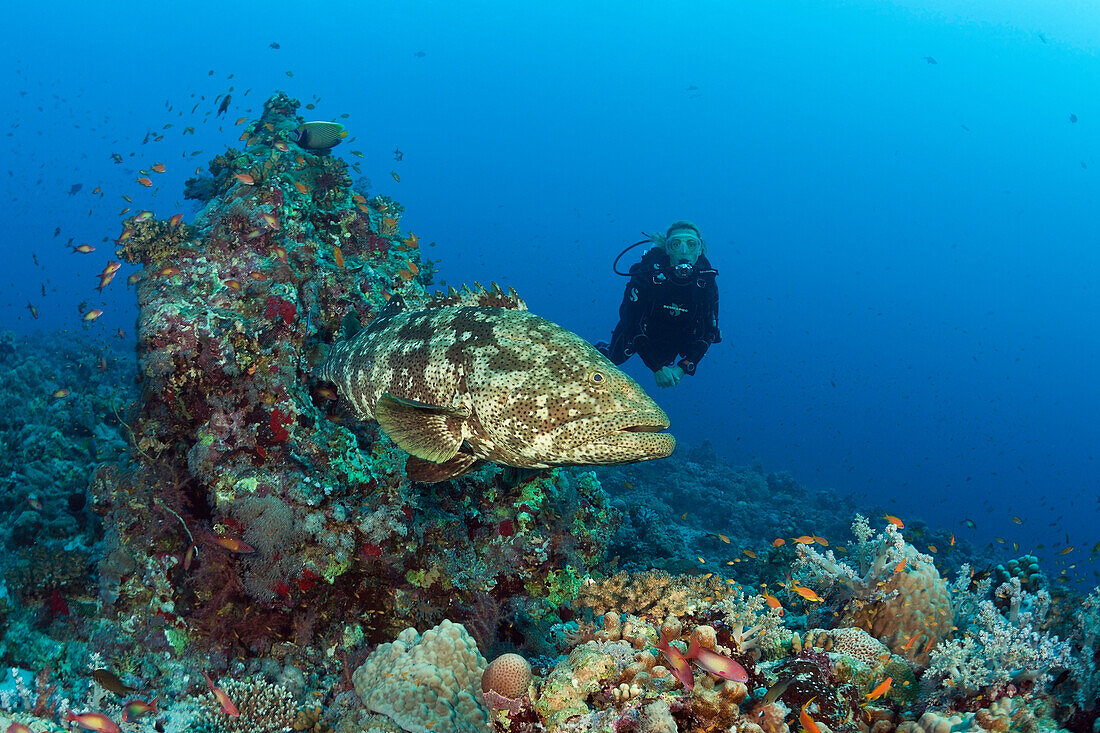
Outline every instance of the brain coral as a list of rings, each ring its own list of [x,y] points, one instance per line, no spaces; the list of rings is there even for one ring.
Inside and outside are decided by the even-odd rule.
[[[532,678],[531,666],[525,658],[517,654],[507,653],[496,658],[486,667],[481,680],[481,688],[483,692],[492,691],[504,697],[512,699],[519,698],[526,693]]]
[[[404,629],[394,642],[380,645],[353,674],[354,689],[369,710],[384,714],[410,733],[437,733],[442,730],[460,733],[486,733],[489,729],[488,714],[480,702],[479,682],[486,667],[486,661],[463,626],[446,620],[421,635],[413,628]]]

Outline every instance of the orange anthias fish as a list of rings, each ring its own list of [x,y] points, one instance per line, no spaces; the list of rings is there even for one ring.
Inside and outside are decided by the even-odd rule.
[[[300,193],[304,194],[308,194],[309,191],[306,185],[301,182],[296,182],[295,187]]]
[[[221,706],[223,712],[227,715],[234,717],[239,717],[240,713],[235,705],[221,688],[215,685],[207,674],[203,671],[203,675],[210,689],[214,694]]]
[[[211,539],[220,546],[232,552],[245,554],[255,552],[254,548],[249,545],[239,538],[229,535],[211,535]]]
[[[121,729],[108,717],[100,713],[85,713],[78,716],[69,710],[66,720],[69,722],[75,722],[82,728],[100,733],[121,733]]]
[[[92,309],[87,312],[83,315],[82,320],[88,322],[96,319],[102,315],[103,311],[100,309]]]
[[[899,529],[904,529],[904,524],[901,519],[895,516],[887,514],[884,518],[891,524],[892,524]]]
[[[81,244],[74,248],[74,252],[85,253],[90,253],[94,251],[95,247],[91,245],[87,244]]]
[[[786,544],[786,540],[782,538],[776,538],[772,543],[772,547],[778,547],[782,546]]]
[[[280,223],[278,217],[274,214],[265,212],[261,214],[261,218],[270,229],[277,232],[280,228]]]
[[[799,544],[811,545],[815,543],[814,537],[809,535],[803,535],[803,536],[792,538],[792,542]]]
[[[151,180],[147,177],[141,177],[135,180],[140,184],[146,187],[151,187],[153,184]]]
[[[816,723],[808,713],[807,710],[808,705],[813,702],[816,697],[806,702],[801,709],[799,717],[799,721],[805,733],[821,733],[819,728]]]
[[[337,266],[344,267],[345,261],[341,250],[338,246],[334,246],[333,249],[334,260]]]
[[[871,692],[866,695],[867,700],[869,701],[877,699],[887,694],[891,687],[892,681],[892,677],[888,677],[877,685]]]
[[[777,597],[768,593],[764,593],[763,596],[770,608],[777,609],[779,610],[781,615],[785,614],[785,610]]]
[[[162,173],[166,171],[165,165],[161,163],[157,163],[150,168],[155,172]]]
[[[178,226],[181,222],[183,217],[182,213],[178,213],[169,218],[168,222],[169,226],[174,227]]]
[[[740,663],[733,659],[709,649],[701,647],[693,635],[684,659],[694,659],[708,672],[726,680],[747,683],[749,678],[747,671]]]
[[[252,176],[246,173],[239,173],[234,176],[237,180],[246,185],[254,185],[255,182]]]
[[[154,697],[150,703],[138,698],[130,701],[123,706],[123,722],[132,722],[148,715],[155,715],[159,713],[157,706],[157,697]]]
[[[813,590],[804,586],[794,585],[791,590],[806,600],[813,602],[823,602],[824,600]]]
[[[693,690],[694,684],[694,677],[687,660],[681,652],[676,648],[671,646],[662,633],[656,647],[662,652],[669,661],[672,675],[683,684],[685,688],[689,691]]]

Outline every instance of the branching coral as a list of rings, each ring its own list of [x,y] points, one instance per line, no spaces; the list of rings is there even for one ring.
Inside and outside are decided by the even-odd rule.
[[[856,565],[839,561],[831,549],[823,554],[808,545],[798,545],[799,558],[793,569],[796,579],[819,588],[819,593],[842,608],[838,625],[863,628],[882,641],[895,653],[903,655],[920,665],[927,664],[927,652],[950,632],[953,620],[952,607],[946,584],[941,578],[930,556],[920,553],[906,542],[896,526],[888,524],[882,534],[873,533],[864,517],[857,515],[852,527],[857,543],[850,554]]]
[[[997,594],[1007,599],[1010,610],[1007,616],[1000,613],[993,600],[979,601],[975,615],[967,627],[959,629],[963,636],[938,645],[931,653],[931,664],[923,679],[923,684],[934,696],[973,695],[988,689],[1026,680],[1042,687],[1059,670],[1068,668],[1072,661],[1070,644],[1040,631],[1050,607],[1050,596],[1044,591],[1031,594],[1021,590],[1019,579],[1015,578],[997,588]]]
[[[582,584],[577,604],[591,609],[599,615],[612,610],[633,614],[658,622],[668,616],[681,616],[709,607],[720,598],[733,593],[731,587],[720,577],[713,575],[703,576],[671,575],[662,571],[647,571],[635,573],[620,572],[604,579],[589,579]]]
[[[223,712],[221,705],[212,694],[206,693],[199,698],[202,709],[194,725],[194,730],[212,733],[277,733],[290,730],[296,718],[297,707],[290,693],[281,686],[259,678],[241,680],[226,679],[217,683],[239,710],[239,717],[230,717]]]

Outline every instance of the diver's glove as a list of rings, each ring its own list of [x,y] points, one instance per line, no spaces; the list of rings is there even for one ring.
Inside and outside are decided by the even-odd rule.
[[[657,386],[661,388],[665,388],[675,386],[683,378],[684,371],[679,365],[672,367],[665,366],[658,370],[654,373]]]

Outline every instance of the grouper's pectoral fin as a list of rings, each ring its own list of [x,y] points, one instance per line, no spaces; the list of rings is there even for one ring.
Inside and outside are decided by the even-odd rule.
[[[481,462],[476,457],[464,452],[460,452],[446,462],[438,463],[424,460],[410,455],[406,462],[406,474],[411,481],[434,483],[445,481],[458,477],[474,469]]]
[[[383,429],[400,448],[415,457],[438,464],[454,458],[463,442],[463,424],[470,415],[469,411],[429,404],[383,393],[375,406],[375,417]]]

